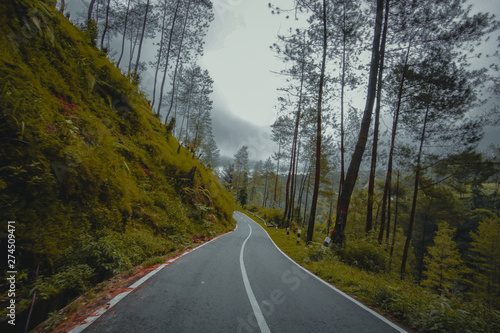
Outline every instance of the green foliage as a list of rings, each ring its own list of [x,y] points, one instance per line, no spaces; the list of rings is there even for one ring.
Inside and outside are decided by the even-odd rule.
[[[464,264],[458,251],[456,244],[453,239],[455,229],[451,228],[447,222],[443,222],[439,224],[439,228],[434,238],[434,245],[428,248],[428,256],[425,257],[426,270],[427,279],[423,281],[423,285],[430,287],[448,296],[455,290],[459,280],[464,272]]]
[[[81,265],[63,267],[55,274],[49,277],[39,276],[35,284],[35,287],[37,292],[37,296],[43,299],[45,299],[57,293],[67,290],[73,291],[78,293],[86,291],[90,286],[89,280],[94,272],[92,268],[85,264],[79,264]]]
[[[347,264],[372,272],[380,272],[385,270],[388,262],[388,255],[385,246],[380,245],[374,235],[371,235],[366,237],[349,240],[344,246],[337,249],[337,253],[340,259]]]
[[[472,258],[472,262],[476,269],[472,277],[473,289],[473,295],[482,297],[497,308],[500,308],[500,242],[500,217],[496,217],[484,219],[479,225],[477,232],[470,234],[473,240],[471,244],[471,251],[475,254]]]
[[[261,216],[266,222],[271,223],[279,226],[283,217],[283,212],[281,209],[265,208],[260,208],[257,213],[260,217]]]
[[[85,31],[85,35],[93,46],[96,46],[96,42],[98,37],[98,29],[96,21],[93,19],[91,19],[87,21],[87,26]]]
[[[51,5],[33,0],[1,2],[0,15],[0,130],[0,220],[16,222],[16,269],[29,272],[27,281],[20,281],[20,288],[33,289],[35,267],[40,264],[40,276],[37,286],[43,296],[69,289],[81,292],[88,286],[78,279],[79,274],[86,279],[91,275],[94,282],[182,247],[192,246],[191,237],[196,234],[215,235],[233,228],[234,200],[220,185],[216,176],[184,148],[178,150],[179,144],[175,138],[165,139],[166,129],[153,114],[145,95],[101,52],[88,40],[95,40],[95,25],[92,21],[83,33]],[[5,232],[6,224],[0,224],[0,232]]]

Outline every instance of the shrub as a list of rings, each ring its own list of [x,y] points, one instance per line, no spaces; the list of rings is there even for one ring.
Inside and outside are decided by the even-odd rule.
[[[378,272],[385,270],[388,260],[387,253],[382,245],[379,245],[375,237],[371,236],[346,241],[345,245],[337,250],[337,253],[341,260],[347,264],[369,271]]]
[[[280,209],[262,208],[258,211],[258,215],[263,218],[266,222],[271,223],[278,225],[280,225],[283,217],[283,213]]]
[[[78,293],[86,291],[90,286],[89,279],[94,272],[92,268],[85,264],[82,264],[74,266],[68,266],[61,268],[59,272],[49,277],[40,276],[35,284],[38,297],[45,299],[53,295],[61,292],[67,290],[73,291]]]

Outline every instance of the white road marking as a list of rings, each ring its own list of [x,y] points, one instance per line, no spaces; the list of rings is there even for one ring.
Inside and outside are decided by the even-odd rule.
[[[252,219],[248,218],[253,222],[263,229],[268,237],[271,241],[274,246],[287,258],[301,269],[312,276],[331,289],[336,292],[343,296],[360,307],[387,324],[399,332],[403,333],[407,333],[408,331],[400,327],[377,312],[371,309],[362,303],[338,289],[329,283],[314,274],[297,263],[281,250],[274,242],[266,230],[258,223]]]
[[[249,223],[248,225],[250,229],[250,233],[245,240],[242,245],[240,253],[240,265],[243,279],[246,291],[250,302],[261,332],[265,333],[269,333],[271,332],[269,328],[253,292],[247,275],[243,259],[243,255],[245,246],[252,233],[252,228]]]
[[[229,233],[229,232],[217,236],[209,241],[202,244],[183,253],[177,257],[168,260],[166,263],[159,266],[154,270],[149,273],[140,279],[130,286],[128,291],[121,293],[117,295],[109,302],[109,306],[100,309],[96,312],[90,315],[84,320],[82,324],[72,329],[69,333],[80,333],[88,327],[101,316],[120,301],[124,298],[135,289],[145,282],[165,267],[177,260],[195,251],[204,246]],[[233,231],[236,230],[237,226],[236,227]]]

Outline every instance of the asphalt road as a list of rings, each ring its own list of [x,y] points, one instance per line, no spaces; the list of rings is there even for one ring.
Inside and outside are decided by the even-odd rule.
[[[227,234],[186,255],[160,270],[148,280],[135,289],[86,328],[83,332],[142,332],[247,332],[357,332],[405,332],[396,325],[334,289],[297,265],[278,250],[262,227],[241,213],[234,213],[239,225],[235,231]]]

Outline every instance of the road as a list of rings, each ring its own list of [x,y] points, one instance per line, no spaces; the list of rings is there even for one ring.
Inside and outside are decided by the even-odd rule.
[[[237,229],[211,242],[166,266],[135,289],[86,328],[84,333],[97,332],[145,332],[287,332],[405,332],[393,323],[344,295],[297,265],[287,257],[276,247],[262,227],[243,214],[237,212],[234,216],[238,223]]]

